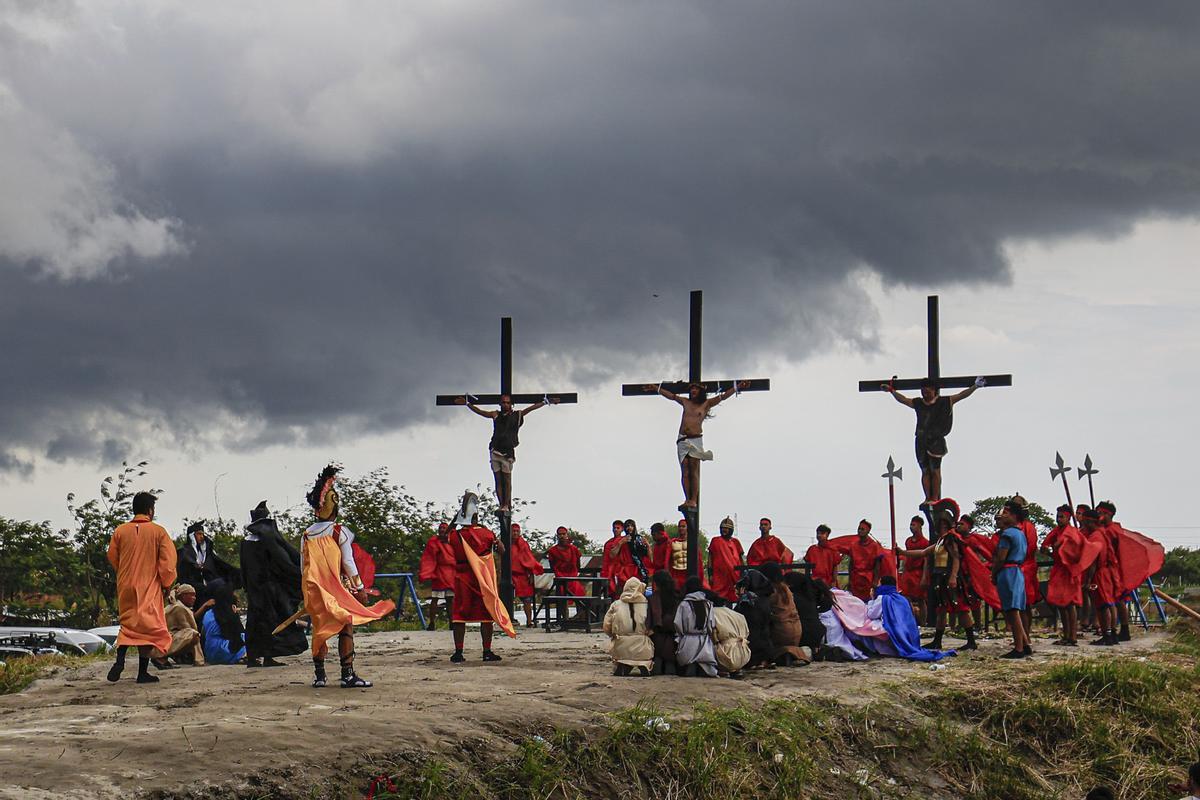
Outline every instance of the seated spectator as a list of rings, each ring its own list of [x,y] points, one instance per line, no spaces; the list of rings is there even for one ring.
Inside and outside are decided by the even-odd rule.
[[[654,660],[654,646],[647,627],[648,605],[644,592],[645,586],[637,577],[629,577],[625,583],[621,595],[609,607],[603,620],[603,630],[610,638],[608,650],[615,664],[614,674],[618,676],[629,676],[635,667],[642,676],[647,676]]]
[[[696,575],[690,575],[684,583],[685,594],[679,604],[675,617],[676,643],[676,663],[682,674],[687,677],[717,677],[718,672],[713,640],[715,625],[713,605],[704,592],[701,578]]]
[[[784,582],[782,568],[776,563],[765,563],[758,568],[771,584],[772,590],[770,595],[771,629],[771,638],[775,647],[774,660],[778,666],[794,666],[808,664],[811,660],[811,652],[801,648],[802,626],[790,589]]]
[[[654,649],[652,675],[676,675],[675,616],[679,602],[672,575],[665,569],[656,572],[652,578],[653,590],[648,600],[648,626]]]
[[[200,625],[203,637],[203,647],[204,655],[208,663],[221,665],[244,663],[246,655],[244,628],[240,619],[232,587],[222,579],[208,584],[207,590],[212,602],[212,607],[203,611],[200,618]]]
[[[205,665],[201,634],[192,609],[196,599],[196,592],[190,584],[179,584],[168,596],[168,602],[164,610],[167,625],[172,637],[172,643],[164,655],[153,657],[152,661],[158,669],[172,669],[171,659],[180,664],[193,664],[199,666]]]
[[[771,608],[770,595],[774,592],[771,584],[759,569],[749,569],[744,571],[735,588],[739,593],[739,599],[733,610],[743,616],[747,622],[750,657],[747,668],[774,667],[775,646],[771,634]]]
[[[829,587],[822,581],[800,572],[785,573],[784,580],[792,595],[802,627],[801,646],[808,648],[815,656],[824,644],[825,636],[824,626],[820,618],[821,613],[830,610],[833,604],[833,599]]]
[[[741,678],[740,671],[750,659],[749,630],[745,617],[730,608],[722,606],[714,606],[713,613],[716,625],[715,630],[715,653],[720,673],[731,678]]]
[[[1180,800],[1200,800],[1200,762],[1192,764],[1188,771],[1187,782],[1172,789],[1176,791],[1183,791],[1188,793]]]

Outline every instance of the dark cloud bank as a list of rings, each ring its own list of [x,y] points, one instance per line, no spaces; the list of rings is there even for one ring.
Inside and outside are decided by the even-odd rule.
[[[871,348],[874,314],[853,276],[865,270],[910,286],[1006,280],[1005,240],[1121,231],[1141,217],[1195,214],[1200,186],[1200,105],[1195,104],[1200,4],[887,3],[532,4],[506,16],[396,20],[397,9],[363,5],[357,18],[293,20],[279,27],[121,7],[111,12],[122,46],[39,47],[0,58],[9,90],[112,166],[114,191],[146,213],[180,219],[187,250],[153,261],[115,259],[101,277],[61,279],[37,259],[7,259],[0,299],[0,367],[8,380],[0,431],[0,470],[23,470],[40,458],[110,460],[129,452],[132,440],[237,447],[395,429],[433,416],[432,395],[494,384],[499,315],[516,318],[518,384],[584,389],[612,376],[633,380],[683,373],[688,288],[706,289],[708,364],[729,373],[843,343]],[[80,14],[66,10],[63,25],[87,43]],[[322,65],[323,27],[333,55]]]

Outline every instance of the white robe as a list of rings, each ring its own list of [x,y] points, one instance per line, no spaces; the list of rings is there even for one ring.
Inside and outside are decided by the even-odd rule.
[[[712,604],[701,590],[687,595],[680,603],[675,615],[676,641],[676,662],[678,666],[683,667],[694,663],[711,677],[717,677],[718,667],[714,647],[713,637],[716,625]],[[703,601],[708,606],[704,627],[699,626],[690,601]]]
[[[819,617],[825,628],[825,646],[835,647],[843,651],[853,659],[859,661],[868,660],[868,656],[857,649],[848,638],[840,621],[832,609],[821,613]]]

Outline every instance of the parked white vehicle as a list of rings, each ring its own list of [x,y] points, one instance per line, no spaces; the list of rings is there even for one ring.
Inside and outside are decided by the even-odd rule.
[[[63,654],[90,654],[98,652],[106,652],[112,648],[107,640],[94,633],[77,629],[30,626],[0,626],[0,640],[12,637],[53,634],[56,646]]]

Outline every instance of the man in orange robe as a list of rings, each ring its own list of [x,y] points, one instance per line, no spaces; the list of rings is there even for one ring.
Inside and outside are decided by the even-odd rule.
[[[544,570],[540,562],[534,556],[530,546],[521,534],[519,525],[514,523],[511,527],[511,558],[514,592],[517,598],[521,600],[524,607],[527,628],[533,628],[536,624],[533,618],[533,602],[535,594],[534,577],[542,574]]]
[[[339,498],[334,484],[340,467],[330,464],[319,475],[306,498],[318,521],[304,531],[301,544],[301,584],[305,612],[310,616],[314,673],[313,688],[324,688],[327,684],[325,665],[329,639],[337,636],[342,688],[368,688],[372,683],[358,676],[354,669],[354,649],[353,626],[379,619],[394,610],[396,604],[388,599],[367,608],[367,592],[355,561],[353,548],[354,534],[349,528],[337,522]]]
[[[822,524],[816,528],[817,543],[808,548],[804,558],[806,562],[812,565],[811,576],[815,579],[820,580],[832,589],[839,588],[837,581],[837,568],[843,558],[843,552],[829,543],[831,531],[829,526]]]
[[[788,550],[780,539],[771,534],[772,523],[770,519],[764,517],[760,521],[759,527],[760,535],[750,546],[746,559],[747,565],[754,566],[772,562],[780,564],[790,563],[790,557],[784,557]]]
[[[167,531],[153,522],[156,498],[148,492],[139,492],[133,497],[132,508],[135,518],[114,530],[107,552],[108,559],[115,570],[120,629],[117,639],[117,656],[106,678],[113,683],[119,679],[124,667],[128,647],[137,646],[139,655],[137,683],[155,683],[160,679],[148,673],[150,659],[156,651],[164,654],[171,648],[172,636],[166,624],[163,593],[175,582],[177,554]]]
[[[434,631],[439,601],[445,601],[448,607],[453,597],[455,569],[454,554],[449,542],[449,526],[445,523],[440,523],[436,534],[430,537],[426,544],[419,564],[418,581],[431,583],[431,597],[427,630]]]
[[[744,555],[741,543],[734,535],[734,523],[728,516],[720,523],[720,536],[710,541],[709,548],[709,559],[711,575],[711,588],[718,595],[731,602],[736,602],[738,598],[735,586],[740,577],[737,567],[744,564]]]

